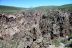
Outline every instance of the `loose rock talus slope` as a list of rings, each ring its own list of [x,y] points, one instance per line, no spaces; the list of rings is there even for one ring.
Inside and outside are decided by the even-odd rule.
[[[0,48],[50,48],[50,45],[57,45],[59,48],[60,46],[60,42],[67,39],[68,36],[72,34],[72,13],[70,12],[66,12],[59,10],[48,10],[47,12],[45,11],[39,11],[39,10],[32,12],[27,10],[27,11],[18,12],[17,14],[0,14]],[[62,48],[63,46],[61,47]]]

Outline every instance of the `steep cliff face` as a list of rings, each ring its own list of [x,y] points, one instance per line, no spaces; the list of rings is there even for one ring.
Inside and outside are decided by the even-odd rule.
[[[4,14],[0,14],[0,43],[1,41],[0,45],[1,47],[8,48],[46,48],[51,44],[53,44],[53,40],[55,40],[59,41],[63,40],[67,38],[68,35],[68,37],[72,34],[71,30],[72,32],[72,18],[71,20],[72,16],[72,13],[60,11],[61,10],[48,10],[48,12],[44,11],[45,12],[39,11],[33,11],[35,12],[28,11],[20,12],[16,14],[11,15],[10,13],[10,15],[6,14],[8,15]]]

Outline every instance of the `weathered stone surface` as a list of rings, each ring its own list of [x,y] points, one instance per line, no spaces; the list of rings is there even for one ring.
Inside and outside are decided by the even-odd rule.
[[[58,10],[48,10],[48,12],[44,11],[45,12],[39,11],[33,11],[35,12],[28,11],[20,12],[14,15],[15,14],[11,15],[4,15],[0,14],[0,40],[3,41],[8,41],[4,44],[9,44],[5,46],[8,46],[3,48],[56,48],[55,45],[51,45],[54,44],[52,43],[56,41],[53,40],[58,40],[56,42],[59,41],[59,42],[63,40],[69,38],[65,36],[69,36],[72,32],[72,23],[71,19],[72,21],[71,17],[72,19],[72,14],[67,12],[65,12]],[[0,43],[5,43],[3,42],[2,42]],[[59,48],[61,48],[60,45]]]

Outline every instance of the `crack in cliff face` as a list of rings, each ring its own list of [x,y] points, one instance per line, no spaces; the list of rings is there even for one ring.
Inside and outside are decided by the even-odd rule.
[[[71,32],[72,30],[72,18],[71,20],[72,16],[72,13],[69,13],[58,10],[51,10],[47,12],[47,13],[39,11],[32,12],[28,11],[26,11],[19,13],[11,15],[1,14],[0,15],[0,41],[2,41],[6,42],[7,44],[4,45],[8,46],[6,45],[9,44],[10,44],[10,46],[8,45],[9,47],[7,48],[11,47],[10,48],[12,47],[13,48],[39,48],[45,47],[43,48],[47,47],[46,48],[50,45],[48,44],[52,44],[52,41],[56,39],[62,39],[62,38],[66,39],[66,36],[70,36],[68,35],[72,34]],[[13,47],[13,44],[11,43],[15,43],[15,46]],[[4,44],[3,42],[2,43]]]

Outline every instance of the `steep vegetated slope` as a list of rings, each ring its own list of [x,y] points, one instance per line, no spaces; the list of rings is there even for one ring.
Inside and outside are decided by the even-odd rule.
[[[71,42],[72,43],[70,39],[72,38],[72,14],[71,10],[67,9],[67,12],[66,10],[62,10],[62,7],[61,9],[57,7],[51,8],[51,7],[49,8],[45,7],[47,8],[43,7],[45,8],[40,7],[42,8],[37,8],[37,9],[35,8],[22,11],[17,12],[14,14],[10,14],[4,13],[6,14],[0,14],[0,48],[59,48],[72,47],[71,44],[72,46]],[[69,8],[71,8],[70,6]]]

